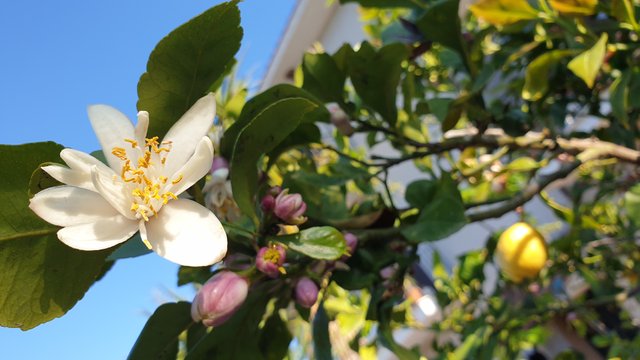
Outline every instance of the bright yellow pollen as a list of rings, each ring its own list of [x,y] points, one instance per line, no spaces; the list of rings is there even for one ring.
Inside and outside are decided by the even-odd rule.
[[[172,181],[172,185],[173,183],[174,185],[178,183],[183,179],[183,175],[181,174],[177,177],[179,178],[177,178]]]
[[[138,218],[149,222],[149,218],[157,215],[160,208],[172,199],[178,199],[174,192],[164,190],[169,180],[167,176],[157,174],[166,161],[166,156],[171,150],[171,142],[158,143],[158,137],[145,138],[143,146],[133,139],[123,139],[130,144],[133,150],[133,154],[137,154],[138,158],[130,158],[125,149],[121,147],[112,148],[112,154],[123,161],[120,174],[121,179],[132,186],[131,194],[133,199],[130,209]],[[171,184],[175,185],[184,178],[181,173]],[[142,241],[151,249],[151,244],[146,239]],[[160,169],[155,167],[160,165]],[[162,152],[166,154],[161,156]]]
[[[137,141],[132,139],[124,139],[125,142],[127,142],[131,144],[132,148],[136,148],[138,145]]]
[[[126,152],[126,150],[122,148],[118,147],[114,147],[112,150],[112,154],[120,159],[124,161],[128,160]]]

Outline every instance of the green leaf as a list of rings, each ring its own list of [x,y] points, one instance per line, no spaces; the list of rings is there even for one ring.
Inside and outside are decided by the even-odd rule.
[[[296,234],[276,237],[270,239],[281,242],[289,247],[290,249],[308,256],[315,259],[330,260],[336,260],[347,253],[346,243],[343,234],[338,230],[332,227],[326,226],[321,227],[315,227],[303,230]]]
[[[414,242],[435,241],[446,237],[460,230],[468,221],[465,215],[465,210],[460,193],[456,185],[448,174],[443,174],[439,182],[436,193],[432,200],[422,209],[418,218],[415,224],[408,226],[402,230],[402,234],[409,240]]]
[[[128,357],[129,360],[144,359],[175,359],[178,352],[179,338],[180,334],[186,330],[193,322],[191,315],[191,303],[186,302],[164,304],[157,308],[145,325],[134,345]]]
[[[340,0],[341,5],[342,4],[354,2],[364,7],[386,8],[401,7],[416,7],[421,8],[420,4],[424,2],[423,0]]]
[[[455,360],[462,360],[474,358],[474,354],[481,348],[485,335],[490,331],[489,327],[479,327],[474,333],[467,336],[462,343],[451,356],[450,359]]]
[[[443,0],[435,2],[426,10],[424,14],[416,23],[417,26],[426,39],[439,43],[454,50],[460,54],[464,54],[465,52],[462,42],[461,31],[461,24],[458,14],[459,0]]]
[[[429,110],[437,119],[442,124],[445,120],[449,111],[450,106],[454,99],[446,98],[434,98],[426,101],[427,105],[428,103]]]
[[[484,280],[484,265],[487,258],[487,252],[484,248],[479,250],[471,251],[459,257],[458,275],[462,282],[467,284],[475,279],[481,282]]]
[[[621,124],[627,128],[629,128],[629,119],[628,115],[629,105],[629,87],[632,75],[632,71],[628,69],[617,78],[613,82],[610,87],[610,99],[613,115],[619,120]]]
[[[607,33],[602,33],[600,38],[593,47],[582,53],[577,56],[569,62],[568,67],[573,73],[584,81],[589,88],[593,88],[596,76],[597,76],[602,66],[606,52],[608,36]]]
[[[329,320],[324,307],[324,303],[320,303],[319,307],[313,320],[312,329],[312,334],[315,359],[320,360],[329,360],[333,359],[329,334]]]
[[[280,84],[268,89],[254,97],[245,104],[237,121],[230,127],[225,132],[221,142],[221,153],[223,157],[230,159],[232,155],[234,145],[241,131],[257,116],[268,107],[280,100],[292,98],[304,98],[310,100],[318,105],[322,105],[322,102],[314,96],[304,90],[288,84]],[[328,110],[323,106],[319,106],[315,110],[305,115],[303,122],[328,121],[329,117]]]
[[[637,184],[627,191],[624,196],[624,208],[629,219],[635,226],[636,228],[640,228],[640,184]]]
[[[180,266],[178,272],[178,276],[177,285],[180,286],[190,283],[204,284],[208,280],[212,277],[211,267],[209,266],[198,267]]]
[[[553,51],[546,52],[536,58],[527,66],[525,76],[525,83],[522,92],[523,99],[531,101],[539,100],[548,91],[548,86],[549,74],[552,66],[557,64],[564,58],[576,53],[574,50],[551,50]]]
[[[526,0],[480,0],[470,6],[469,10],[478,18],[483,20],[492,25],[507,25],[515,23],[519,21],[537,19],[537,14],[536,10],[532,8]]]
[[[612,0],[611,4],[612,14],[621,22],[629,24],[633,30],[637,31],[640,30],[640,26],[636,20],[635,15],[634,5],[632,0]]]
[[[43,221],[28,208],[28,197],[29,183],[34,171],[40,164],[48,162],[61,162],[59,154],[63,146],[50,142],[14,146],[0,145],[0,176],[3,180],[0,187],[0,277],[0,326],[15,327],[27,330],[61,316],[73,307],[102,272],[105,260],[111,250],[85,252],[69,248],[57,239],[56,233],[58,228]]]
[[[211,90],[212,86],[224,73],[239,48],[243,32],[240,26],[240,15],[237,5],[238,0],[223,3],[208,10],[177,28],[159,42],[150,55],[147,65],[147,70],[141,77],[138,83],[138,109],[148,111],[152,119],[148,131],[149,136],[163,136],[174,123],[201,97]]]
[[[120,259],[130,258],[142,256],[153,252],[147,248],[142,241],[139,233],[137,233],[131,237],[131,238],[120,245],[109,256],[106,260],[113,261]]]
[[[432,199],[436,193],[438,185],[438,181],[428,180],[418,180],[413,182],[408,185],[405,194],[405,198],[409,204],[413,207],[421,209],[425,207]]]
[[[278,360],[285,359],[288,353],[288,349],[292,339],[292,336],[285,321],[284,322],[276,310],[270,318],[266,322],[260,334],[260,346],[261,354],[264,356],[265,360]]]
[[[335,61],[329,54],[323,53],[316,54],[306,53],[303,58],[302,68],[304,79],[302,88],[313,94],[325,102],[343,102],[344,85],[346,78],[346,74],[339,69]]]
[[[534,159],[530,157],[518,157],[506,166],[507,169],[513,171],[524,172],[533,170],[537,169],[541,167],[540,163]]]
[[[305,115],[318,106],[305,98],[289,98],[275,102],[254,117],[240,132],[236,141],[231,159],[231,182],[235,200],[242,211],[257,223],[257,217],[254,206],[254,198],[258,181],[258,174],[257,163],[262,155],[269,152],[286,139],[299,125]]]
[[[40,191],[50,187],[56,186],[63,185],[42,169],[42,167],[49,165],[57,165],[56,163],[48,162],[39,165],[32,174],[29,181],[28,193],[28,197],[31,198]]]
[[[351,55],[348,59],[348,68],[350,78],[358,96],[370,107],[376,111],[391,125],[395,125],[397,118],[396,94],[402,70],[401,64],[409,56],[409,50],[405,45],[397,43],[384,46],[377,51],[367,42],[363,42],[359,50]]]
[[[244,303],[232,317],[223,324],[215,328],[193,346],[188,352],[185,360],[195,360],[205,359],[228,360],[245,359],[260,360],[265,359],[259,347],[260,332],[259,326],[269,300],[268,291],[272,284],[268,283],[253,287]]]

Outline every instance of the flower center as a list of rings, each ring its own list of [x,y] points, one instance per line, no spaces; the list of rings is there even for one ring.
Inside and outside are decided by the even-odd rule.
[[[158,137],[146,138],[143,146],[133,139],[123,139],[132,146],[130,150],[115,146],[111,153],[123,161],[120,176],[127,185],[132,197],[131,211],[135,213],[136,218],[146,221],[157,214],[161,207],[172,199],[177,199],[176,195],[170,191],[171,186],[179,183],[183,178],[182,173],[170,180],[167,176],[163,175],[164,165],[171,148],[171,142],[158,143]]]
[[[270,248],[265,251],[265,252],[263,256],[264,260],[268,262],[270,262],[274,264],[278,264],[280,260],[280,254],[276,248]]]

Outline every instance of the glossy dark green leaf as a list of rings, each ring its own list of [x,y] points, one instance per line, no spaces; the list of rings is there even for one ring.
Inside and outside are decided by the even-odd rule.
[[[141,238],[139,233],[136,233],[128,240],[120,245],[109,255],[108,260],[113,261],[120,259],[130,258],[142,256],[153,252],[145,246]]]
[[[533,101],[539,100],[541,98],[545,95],[548,89],[549,74],[553,65],[557,64],[563,59],[575,53],[575,50],[551,50],[553,51],[546,52],[536,58],[527,66],[525,76],[525,83],[522,92],[522,98],[526,100]]]
[[[329,54],[325,53],[314,54],[310,53],[306,53],[303,58],[302,68],[304,79],[302,87],[325,102],[343,102],[344,84],[347,75],[339,69],[335,61]]]
[[[102,272],[105,260],[111,250],[85,252],[69,248],[58,240],[56,234],[58,228],[43,221],[28,208],[29,201],[28,194],[30,180],[34,171],[40,164],[48,162],[61,162],[59,154],[63,147],[51,142],[12,146],[0,145],[0,176],[3,180],[0,186],[0,264],[0,326],[17,327],[26,330],[61,316],[74,306]]]
[[[49,165],[56,164],[54,163],[48,162],[39,165],[33,172],[29,181],[28,194],[29,199],[34,195],[40,191],[50,187],[56,186],[63,185],[42,169],[42,167]]]
[[[177,28],[159,42],[151,53],[147,65],[147,70],[141,77],[138,84],[138,109],[148,111],[152,120],[149,125],[148,135],[162,137],[177,120],[200,98],[210,91],[212,86],[224,73],[239,48],[243,32],[240,26],[240,14],[235,0],[223,3],[208,10]]]
[[[324,307],[324,303],[321,303],[313,320],[312,329],[312,334],[315,359],[320,360],[329,360],[333,359],[332,355],[330,338],[329,337],[329,320]]]
[[[438,185],[438,181],[428,180],[418,180],[409,184],[405,192],[405,198],[409,204],[413,207],[421,209],[425,207],[432,199],[436,193]]]
[[[292,336],[285,321],[283,321],[277,311],[266,321],[260,335],[260,348],[265,360],[278,360],[285,359],[292,339]]]
[[[415,23],[426,39],[437,42],[454,50],[460,54],[464,54],[463,44],[462,46],[461,27],[460,20],[458,14],[458,10],[459,0],[441,0],[431,4],[420,19]]]
[[[245,104],[237,121],[230,127],[225,132],[221,142],[221,155],[229,160],[232,156],[233,148],[240,132],[248,125],[250,121],[271,105],[283,99],[296,98],[305,98],[319,105],[313,112],[306,114],[303,122],[328,121],[329,116],[328,112],[319,99],[304,90],[288,84],[279,84],[262,92],[254,97]]]
[[[261,156],[269,152],[286,139],[299,125],[304,115],[316,108],[317,104],[303,98],[288,98],[276,102],[266,108],[255,116],[240,132],[236,141],[231,159],[231,182],[235,199],[242,212],[257,221],[254,205],[254,198],[257,187],[258,173],[257,163]]]
[[[180,334],[186,330],[193,322],[191,315],[191,303],[186,302],[164,304],[157,308],[145,325],[141,333],[135,343],[128,357],[129,360],[158,359],[175,359],[178,352],[179,338]]]
[[[632,73],[631,70],[626,70],[615,80],[614,80],[609,89],[612,112],[621,124],[628,128],[629,126],[629,119],[628,115],[629,107],[629,87]]]
[[[332,227],[326,226],[316,227],[303,230],[297,234],[277,237],[271,239],[286,244],[290,249],[316,259],[329,260],[335,260],[347,253],[346,245],[343,234],[338,230]]]
[[[447,173],[443,175],[438,184],[436,193],[432,200],[422,209],[418,218],[415,224],[408,226],[402,231],[403,235],[413,242],[434,241],[444,238],[460,230],[468,221],[465,215],[465,209],[457,186]]]
[[[198,267],[180,266],[178,272],[178,276],[177,285],[179,286],[184,285],[190,283],[194,283],[203,284],[212,277],[211,267],[209,266]]]
[[[351,55],[348,60],[349,75],[356,92],[366,105],[378,112],[389,124],[394,125],[397,120],[397,108],[396,99],[400,77],[402,71],[401,64],[409,55],[409,50],[405,45],[397,43],[385,46],[376,51],[369,42],[363,42],[359,50]]]

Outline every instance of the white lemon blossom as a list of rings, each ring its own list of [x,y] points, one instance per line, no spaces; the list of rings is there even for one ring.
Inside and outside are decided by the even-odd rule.
[[[206,136],[215,115],[215,102],[213,94],[209,94],[196,102],[170,129],[161,142],[158,137],[146,138],[150,115],[144,111],[138,112],[138,121],[135,127],[126,116],[114,108],[103,105],[90,106],[88,110],[90,121],[99,140],[109,166],[86,153],[66,148],[59,154],[68,166],[54,165],[46,166],[42,169],[65,185],[46,189],[38,193],[31,199],[30,208],[39,216],[50,223],[63,227],[57,234],[60,240],[71,247],[82,250],[98,250],[108,248],[123,242],[139,231],[145,245],[166,259],[186,266],[205,266],[220,261],[227,251],[227,238],[221,223],[211,211],[195,202],[177,197],[209,172],[213,157],[213,147],[210,138]]]

